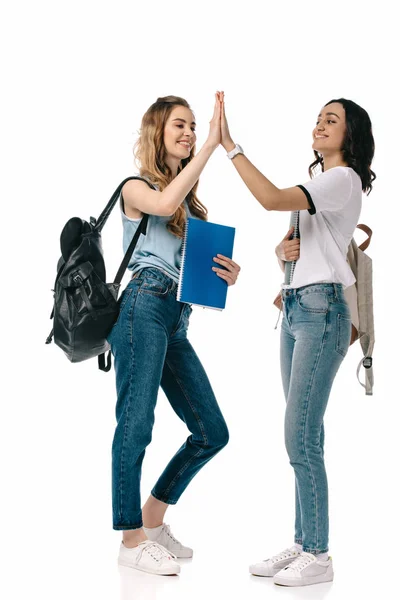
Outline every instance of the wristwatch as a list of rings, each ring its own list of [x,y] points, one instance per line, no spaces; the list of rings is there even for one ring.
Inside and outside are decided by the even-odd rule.
[[[238,154],[244,154],[244,151],[242,147],[238,144],[236,144],[234,148],[234,149],[227,153],[227,157],[230,159],[232,159]]]

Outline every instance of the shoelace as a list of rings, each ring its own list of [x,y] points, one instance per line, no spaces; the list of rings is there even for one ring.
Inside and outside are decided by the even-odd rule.
[[[276,555],[275,555],[270,559],[273,563],[284,559],[289,558],[295,555],[294,551],[290,549],[287,549],[282,552]]]
[[[182,546],[182,544],[176,539],[172,533],[169,525],[168,524],[164,524],[164,529],[166,533],[172,540],[172,541],[180,546]]]
[[[299,556],[291,563],[285,568],[298,572],[302,570],[302,569],[313,562],[313,558],[312,557],[304,553]]]
[[[152,558],[158,562],[160,562],[162,558],[169,558],[167,557],[177,558],[172,553],[159,544],[155,542],[151,542],[149,539],[139,544],[140,550],[136,558],[136,562],[137,564],[140,560],[144,552],[149,553]]]

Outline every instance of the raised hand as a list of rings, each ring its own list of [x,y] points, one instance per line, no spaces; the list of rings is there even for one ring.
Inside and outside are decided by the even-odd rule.
[[[215,95],[215,99],[214,112],[211,120],[210,121],[210,128],[208,137],[205,144],[215,149],[221,142],[221,103],[217,92]]]
[[[226,116],[225,112],[224,91],[220,92],[217,92],[219,101],[221,106],[221,143],[224,148],[227,152],[231,151],[235,146],[235,145],[230,134]]]

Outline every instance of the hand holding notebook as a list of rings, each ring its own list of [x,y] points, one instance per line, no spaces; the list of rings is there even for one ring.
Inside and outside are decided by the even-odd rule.
[[[214,259],[218,254],[232,259],[235,228],[199,220],[188,217],[182,251],[182,259],[178,289],[177,300],[183,302],[221,310],[225,307],[227,292],[227,282],[213,271],[213,267],[224,268],[223,263],[215,264]]]

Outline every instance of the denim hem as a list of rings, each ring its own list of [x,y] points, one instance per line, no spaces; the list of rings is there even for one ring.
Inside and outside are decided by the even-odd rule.
[[[314,555],[317,555],[321,553],[327,553],[329,549],[328,548],[324,549],[317,549],[303,548],[303,552],[307,552]]]
[[[150,494],[156,499],[167,504],[171,505],[175,505],[178,501],[179,500],[172,500],[164,496],[158,495],[153,489]]]
[[[302,546],[303,543],[301,539],[295,539],[294,542],[296,544],[298,544]]]
[[[127,525],[113,525],[113,529],[116,530],[132,530],[139,529],[143,527],[143,522],[142,520],[139,524]]]

